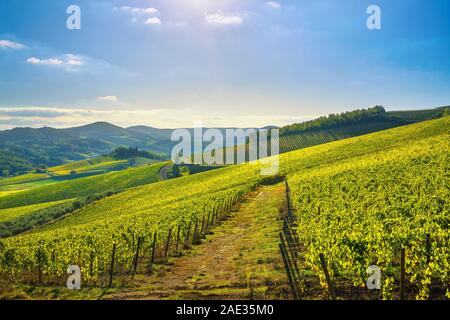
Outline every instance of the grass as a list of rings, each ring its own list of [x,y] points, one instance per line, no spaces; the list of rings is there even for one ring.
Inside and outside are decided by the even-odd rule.
[[[108,157],[100,157],[78,161],[50,168],[48,170],[51,174],[60,175],[69,175],[73,170],[77,173],[81,173],[95,171],[110,171],[114,169],[127,164],[129,162],[126,160],[117,160],[112,157]]]
[[[259,175],[259,168],[251,165],[229,167],[195,175],[162,182],[155,184],[142,186],[100,201],[93,205],[83,210],[79,214],[59,222],[50,228],[54,229],[82,224],[86,225],[99,222],[105,219],[117,218],[121,216],[144,214],[150,212],[155,212],[155,217],[161,215],[173,205],[183,206],[184,199],[192,199],[204,196],[196,191],[197,186],[205,186],[213,194],[221,190],[221,182],[225,179],[232,179],[237,184],[245,183]],[[403,147],[407,148],[414,141],[430,137],[439,136],[449,131],[450,117],[393,129],[377,133],[348,139],[292,152],[281,155],[280,160],[280,173],[284,175],[308,173],[311,168],[316,168],[315,173],[320,174],[324,168],[328,167],[334,170],[335,165],[354,166],[360,163],[354,159],[371,155],[375,161],[383,161],[383,158],[377,155],[395,148]],[[62,184],[58,189],[51,187],[41,188],[27,192],[0,198],[0,207],[28,201],[28,197],[37,197],[37,191],[40,198],[55,198],[49,193],[62,188],[57,194],[62,193],[65,188]],[[138,171],[124,171],[113,175],[130,179],[130,174]],[[114,182],[111,178],[101,181],[104,189]],[[66,197],[77,195],[80,190],[71,190]],[[77,180],[83,184],[89,181],[96,182],[95,177],[85,181]],[[46,201],[58,200],[54,199]]]
[[[373,120],[360,124],[348,125],[332,129],[318,130],[283,136],[280,137],[280,152],[283,153],[331,142],[364,135],[400,126],[397,122],[378,120]]]
[[[63,201],[58,201],[43,203],[32,205],[13,208],[0,210],[0,223],[3,223],[13,219],[16,219],[25,216],[29,215],[39,210],[57,205],[68,201],[70,200],[61,200]]]
[[[1,179],[0,182],[0,188],[2,187],[19,184],[27,183],[42,180],[49,178],[49,175],[45,173],[27,173],[29,174],[21,175],[16,177]]]
[[[159,163],[153,165],[136,168],[128,169],[119,172],[115,172],[67,181],[61,182],[54,184],[40,187],[1,197],[0,200],[0,209],[10,208],[46,202],[82,197],[104,192],[109,191],[118,191],[159,181],[158,172],[167,163]]]
[[[202,210],[193,206],[197,201],[202,204],[201,199],[207,197],[215,198],[220,201],[224,192],[230,190],[230,181],[235,186],[246,185],[260,180],[260,165],[247,164],[216,170],[176,179],[137,187],[97,202],[85,208],[76,214],[36,233],[36,238],[25,236],[9,239],[8,244],[14,245],[16,240],[22,246],[37,239],[59,239],[76,232],[94,237],[101,232],[109,236],[118,232],[128,237],[135,236],[136,229],[141,232],[140,227],[160,229],[179,219],[180,215],[192,215],[194,210]],[[389,163],[394,163],[400,159],[407,159],[413,155],[427,155],[430,149],[423,146],[432,144],[439,148],[448,144],[450,128],[450,117],[411,125],[295,151],[280,155],[280,173],[290,178],[295,175],[297,179],[304,176],[310,179],[357,168],[362,169]],[[256,266],[266,266],[267,258],[259,256],[258,251],[263,249],[244,242],[241,245],[239,251],[233,258],[236,268],[249,266],[248,279],[251,284],[253,277],[262,278],[267,271]],[[265,220],[263,213],[257,223],[259,233],[252,238],[256,241],[265,237],[264,228],[270,235],[270,227],[263,228]],[[5,206],[4,198],[10,200],[27,192],[0,198],[0,206]],[[123,171],[123,180],[127,175],[136,178],[138,171]],[[208,273],[204,275],[197,274],[194,278],[197,282],[209,277]],[[86,183],[77,187],[79,191],[94,185]],[[269,241],[264,240],[262,244],[270,247],[264,249],[272,249]],[[264,207],[253,209],[264,213]],[[109,186],[118,182],[109,180]],[[220,229],[214,231],[214,236],[220,232]],[[265,286],[261,286],[261,290],[265,291]],[[33,194],[41,188],[33,190]],[[48,195],[47,189],[43,194]]]

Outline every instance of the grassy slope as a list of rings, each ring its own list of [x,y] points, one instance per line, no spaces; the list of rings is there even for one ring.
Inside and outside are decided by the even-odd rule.
[[[108,191],[121,190],[158,181],[158,173],[161,167],[167,163],[159,163],[154,165],[124,170],[119,172],[114,172],[101,175],[62,182],[25,191],[5,196],[0,198],[0,209],[5,208],[9,208],[40,203],[87,196],[92,194],[105,192]]]
[[[435,119],[443,116],[445,112],[445,109],[450,107],[439,107],[441,108],[427,109],[418,110],[396,111],[391,111],[387,113],[389,114],[402,119],[409,122],[417,122]]]
[[[117,160],[111,157],[98,157],[96,158],[89,159],[73,162],[55,167],[49,168],[48,171],[54,174],[61,175],[67,175],[71,173],[71,171],[75,171],[78,173],[101,169],[107,169],[119,165],[128,163],[126,160]]]
[[[20,184],[27,183],[46,179],[50,176],[49,175],[44,173],[30,173],[22,175],[16,177],[10,178],[1,179],[0,182],[0,187],[8,186],[18,184]]]
[[[137,217],[141,214],[146,215],[155,212],[155,219],[166,212],[183,208],[186,202],[191,200],[200,201],[200,197],[218,195],[224,188],[224,181],[233,181],[234,185],[249,184],[260,179],[258,165],[247,164],[239,166],[225,168],[150,185],[141,186],[98,202],[75,215],[49,226],[50,229],[54,229],[92,224],[102,224],[111,219],[115,220],[120,216],[132,216]],[[318,175],[328,167],[333,171],[337,167],[347,168],[357,166],[361,163],[359,159],[369,159],[368,164],[374,165],[389,161],[396,161],[395,157],[402,156],[396,149],[401,148],[408,150],[412,148],[420,149],[421,144],[434,143],[447,139],[450,128],[450,118],[445,118],[422,123],[388,130],[364,136],[344,140],[284,154],[280,156],[280,169],[282,174],[289,175],[308,174],[313,167]],[[206,195],[204,190],[209,190]]]
[[[54,167],[49,168],[47,173],[30,173],[11,178],[6,178],[0,179],[0,197],[21,191],[28,190],[46,185],[50,185],[64,181],[73,180],[114,171],[118,171],[126,169],[128,166],[128,160],[117,160],[112,157],[106,156],[105,156],[77,161]],[[161,162],[160,160],[147,159],[147,158],[136,157],[132,159],[135,161],[134,167],[138,167],[151,164],[155,164]],[[72,175],[72,171],[76,171],[76,174]]]
[[[394,122],[388,121],[378,120],[374,121],[357,124],[322,130],[317,130],[301,133],[283,136],[280,137],[280,152],[282,153],[326,143],[363,135],[388,129],[399,126],[399,124]]]
[[[38,204],[31,205],[7,209],[0,210],[0,223],[4,222],[31,214],[39,210],[60,204],[70,200],[61,200],[63,201],[58,201],[42,203]]]
[[[377,119],[373,120],[368,120],[353,124],[340,126],[335,128],[319,129],[298,133],[283,135],[280,136],[280,153],[284,153],[328,143],[377,132],[397,127],[408,123],[402,123],[398,121]],[[248,161],[248,154],[249,144],[246,144],[245,148],[246,152],[246,161]],[[223,150],[224,159],[227,151],[234,147],[225,147]],[[209,159],[210,156],[208,152],[204,156],[205,161],[213,162]],[[258,150],[254,150],[255,153]]]

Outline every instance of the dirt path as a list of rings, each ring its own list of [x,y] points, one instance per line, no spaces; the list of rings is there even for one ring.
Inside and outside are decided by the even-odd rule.
[[[254,298],[263,299],[288,299],[287,281],[278,249],[278,233],[281,228],[280,213],[285,203],[284,196],[285,189],[283,183],[273,186],[266,186],[251,194],[247,198],[221,225],[213,229],[213,234],[208,235],[201,245],[193,247],[185,256],[178,258],[173,258],[172,264],[158,274],[150,276],[136,276],[131,288],[105,296],[104,299],[246,299]]]

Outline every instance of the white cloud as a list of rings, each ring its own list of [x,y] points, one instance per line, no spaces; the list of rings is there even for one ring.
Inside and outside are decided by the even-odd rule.
[[[267,125],[276,125],[281,126],[313,119],[323,115],[324,114],[289,114],[267,115],[243,114],[238,117],[228,112],[219,113],[216,111],[207,114],[203,111],[190,108],[174,109],[170,108],[140,109],[132,109],[122,108],[113,110],[109,105],[107,109],[48,107],[39,107],[35,106],[7,108],[0,106],[0,129],[7,129],[19,126],[41,127],[45,126],[58,127],[68,127],[101,121],[106,121],[124,127],[141,124],[164,128],[188,128],[193,127],[198,120],[202,120],[203,124],[208,127],[263,127]]]
[[[159,13],[159,10],[153,7],[141,8],[126,6],[120,7],[114,7],[113,10],[116,11],[120,11],[132,16],[130,20],[131,24],[142,23],[149,25],[158,25],[162,24],[160,18],[153,16]]]
[[[59,59],[55,58],[44,59],[42,60],[38,58],[34,57],[30,57],[32,58],[27,59],[27,61],[29,64],[40,65],[62,65],[63,63],[63,61]]]
[[[105,102],[116,102],[120,100],[115,96],[100,96],[96,98],[98,99],[97,100]]]
[[[73,55],[67,55],[67,61],[66,59],[67,64],[74,66],[79,66],[83,64],[83,60],[78,57]]]
[[[152,18],[148,18],[145,22],[146,25],[160,25],[162,23],[160,19],[158,17],[154,17]]]
[[[5,48],[18,49],[22,49],[26,46],[20,43],[14,42],[7,40],[0,40],[0,48]]]
[[[277,2],[273,1],[270,1],[266,3],[266,5],[274,9],[278,9],[281,8],[281,4]]]
[[[233,25],[242,24],[244,19],[241,17],[237,15],[233,15],[220,13],[215,13],[217,14],[205,14],[205,19],[208,24],[223,25]]]
[[[43,59],[35,57],[30,57],[25,61],[29,64],[35,65],[58,66],[64,68],[64,70],[69,71],[78,71],[80,67],[86,63],[86,58],[84,57],[72,54],[65,54],[65,55]]]
[[[122,6],[124,7],[120,7],[120,10],[131,14],[144,15],[150,15],[158,13],[160,11],[157,9],[152,7],[146,8],[139,8],[127,6]]]

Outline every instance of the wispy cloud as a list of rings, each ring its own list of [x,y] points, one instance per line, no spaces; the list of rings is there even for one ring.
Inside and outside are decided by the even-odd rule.
[[[153,18],[148,18],[145,22],[146,25],[161,25],[162,23],[162,21],[157,17],[151,17]]]
[[[4,119],[8,117],[25,118],[54,118],[70,114],[67,110],[54,108],[36,107],[22,107],[24,108],[18,107],[20,108],[0,108],[0,117]]]
[[[130,22],[134,24],[139,22],[148,25],[158,25],[162,24],[161,18],[155,17],[159,12],[159,9],[152,7],[142,8],[126,6],[120,7],[113,7],[113,11],[118,11],[132,16]]]
[[[281,4],[278,2],[272,1],[268,1],[270,2],[266,2],[266,5],[271,8],[275,9],[279,9],[281,8]]]
[[[26,46],[20,43],[11,41],[9,40],[0,40],[0,48],[20,49],[24,49]]]
[[[67,54],[59,56],[47,58],[43,58],[31,57],[26,60],[27,63],[33,65],[39,65],[59,67],[66,71],[79,71],[82,66],[87,64],[88,58],[84,56],[72,54]]]
[[[119,97],[111,95],[113,96],[100,96],[96,98],[96,100],[104,102],[116,102],[120,100],[117,98]]]
[[[37,65],[62,65],[63,63],[63,61],[57,58],[41,59],[34,57],[32,57],[27,59],[27,63]]]
[[[205,14],[205,19],[208,24],[217,25],[238,25],[243,23],[244,19],[240,16],[238,15],[221,13],[219,12],[220,13],[210,14]]]
[[[159,12],[159,10],[155,8],[151,7],[145,8],[141,8],[126,6],[119,7],[121,8],[114,7],[114,10],[119,10],[130,14],[137,15],[151,15]]]
[[[38,107],[36,106],[7,108],[0,106],[0,129],[8,129],[19,126],[41,127],[46,126],[57,127],[59,128],[77,126],[99,121],[106,121],[124,127],[141,124],[164,128],[186,128],[193,127],[196,121],[201,121],[205,126],[212,127],[263,127],[269,125],[276,125],[280,126],[296,122],[300,122],[313,119],[323,114],[292,114],[266,115],[244,114],[237,118],[228,116],[224,113],[216,112],[209,114],[189,108],[176,109],[168,108],[158,108],[141,110],[124,108],[111,110],[111,109],[89,108],[85,109],[54,107]]]

